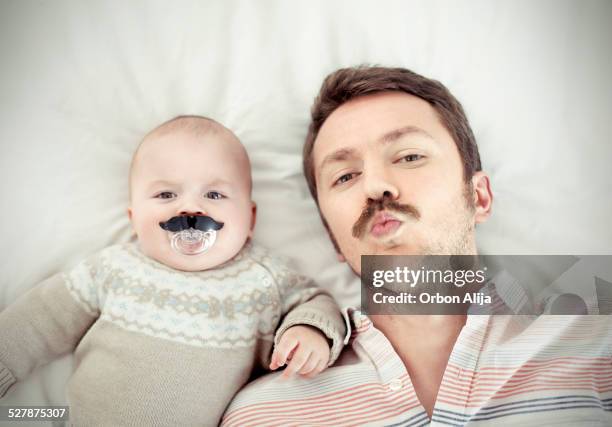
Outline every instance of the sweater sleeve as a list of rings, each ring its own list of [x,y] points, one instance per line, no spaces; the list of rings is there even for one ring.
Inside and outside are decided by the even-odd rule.
[[[14,303],[0,312],[0,398],[5,395],[8,389],[16,382],[22,380],[37,367],[74,350],[78,342],[99,315],[98,293],[94,282],[95,268],[89,261],[80,264],[67,274],[59,273],[42,282],[16,300]]]
[[[282,320],[275,334],[274,342],[275,346],[284,332],[289,328],[296,325],[308,325],[319,329],[332,343],[331,347],[329,365],[333,364],[339,355],[343,345],[346,332],[346,325],[339,307],[330,294],[317,286],[313,280],[294,271],[280,261],[276,261],[273,270],[280,295]]]

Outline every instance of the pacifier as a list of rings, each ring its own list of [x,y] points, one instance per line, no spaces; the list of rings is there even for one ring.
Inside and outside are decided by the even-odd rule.
[[[197,255],[205,252],[213,246],[216,240],[217,231],[223,227],[224,223],[215,221],[213,218],[203,215],[183,215],[173,217],[167,221],[159,223],[160,227],[168,232],[171,248],[178,253],[185,255]]]

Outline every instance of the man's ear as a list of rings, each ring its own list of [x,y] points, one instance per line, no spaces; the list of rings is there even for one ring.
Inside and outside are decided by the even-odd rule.
[[[252,203],[252,211],[251,224],[248,236],[251,238],[253,237],[254,230],[256,222],[257,206],[255,202],[253,200]]]
[[[132,219],[132,211],[131,207],[128,207],[127,211],[128,217],[131,222]]]
[[[485,172],[479,171],[474,174],[472,178],[472,183],[473,191],[472,195],[475,209],[474,216],[475,223],[482,223],[487,220],[491,213],[493,198],[493,194],[491,190],[489,177]]]

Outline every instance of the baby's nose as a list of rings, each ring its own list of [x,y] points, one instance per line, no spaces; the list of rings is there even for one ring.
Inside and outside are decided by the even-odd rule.
[[[180,205],[176,206],[176,209],[179,210],[179,215],[204,215],[206,206],[204,198],[196,194],[192,194],[181,198]]]
[[[184,210],[180,212],[181,217],[182,216],[190,216],[203,215],[205,214],[201,211],[190,211]]]

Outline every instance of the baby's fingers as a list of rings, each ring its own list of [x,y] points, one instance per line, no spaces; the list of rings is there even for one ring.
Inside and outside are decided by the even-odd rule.
[[[326,360],[320,360],[317,365],[313,370],[308,373],[304,375],[304,378],[309,378],[309,379],[314,377],[320,373],[325,370],[328,364]]]
[[[314,352],[313,352],[298,372],[301,375],[305,375],[311,372],[316,369],[321,361],[321,357],[319,356]]]
[[[295,352],[285,370],[283,373],[283,377],[288,378],[292,375],[300,371],[302,368],[308,361],[312,354],[313,353],[309,351],[301,350],[299,349]]]
[[[286,334],[284,334],[279,341],[278,345],[274,349],[271,359],[270,369],[273,370],[285,365],[291,353],[296,347],[298,344],[298,340]]]

